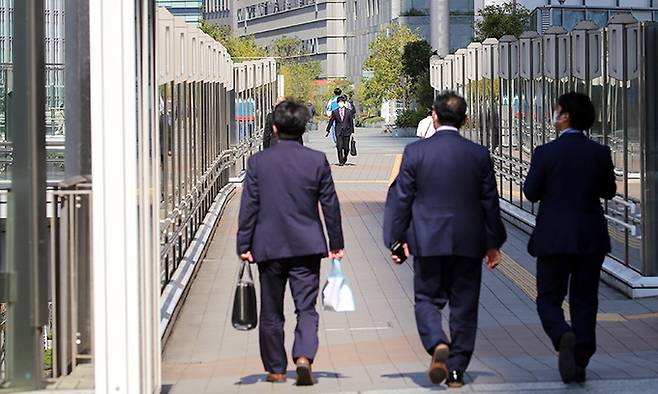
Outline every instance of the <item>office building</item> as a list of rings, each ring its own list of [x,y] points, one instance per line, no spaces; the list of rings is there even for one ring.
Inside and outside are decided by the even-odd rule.
[[[203,14],[204,0],[156,0],[157,7],[164,7],[175,16],[183,17],[187,23],[199,24]]]
[[[229,26],[240,35],[253,35],[258,46],[267,46],[278,37],[295,36],[302,39],[304,57],[309,60],[321,62],[323,73],[321,77],[331,79],[346,78],[356,82],[363,76],[362,67],[369,53],[369,45],[386,25],[396,23],[407,25],[441,52],[447,54],[450,50],[466,45],[473,35],[473,0],[453,0],[449,3],[426,0],[284,0],[275,1],[251,0],[234,0],[228,1],[204,0],[204,18],[215,24]]]

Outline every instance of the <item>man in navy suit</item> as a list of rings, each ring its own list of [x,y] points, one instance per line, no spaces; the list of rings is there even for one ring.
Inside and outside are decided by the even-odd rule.
[[[416,322],[422,344],[431,356],[429,378],[436,385],[447,379],[448,387],[462,387],[463,376],[473,353],[476,335],[482,261],[484,257],[489,268],[493,269],[500,261],[499,249],[506,239],[506,232],[501,217],[493,164],[487,149],[460,136],[459,129],[466,122],[466,101],[452,91],[438,95],[433,107],[433,119],[436,132],[432,137],[412,143],[405,148],[399,174],[388,196],[385,213],[385,242],[389,248],[396,242],[404,243],[407,254],[414,254],[414,282]],[[450,340],[442,330],[441,311],[448,303],[450,307]],[[400,264],[400,259],[394,256],[393,261]]]
[[[350,143],[351,137],[354,132],[354,128],[353,111],[345,107],[345,97],[341,95],[338,99],[338,109],[334,110],[331,115],[326,130],[326,138],[329,134],[332,126],[335,122],[336,141],[336,145],[338,157],[338,166],[344,166],[347,162],[350,149]]]
[[[528,244],[528,252],[537,258],[537,309],[544,329],[559,352],[559,368],[562,379],[565,383],[585,381],[585,368],[596,349],[595,330],[598,301],[598,288],[601,267],[605,256],[610,250],[610,242],[607,225],[600,199],[610,199],[615,196],[616,188],[614,169],[610,149],[589,139],[583,132],[591,127],[595,118],[595,110],[587,95],[572,92],[559,96],[553,122],[561,135],[555,140],[535,149],[524,185],[524,194],[530,202],[540,201],[535,228]],[[568,291],[572,326],[565,321],[562,304]]]
[[[284,327],[283,302],[286,282],[289,282],[296,309],[297,323],[292,354],[297,370],[297,385],[313,385],[311,367],[318,348],[318,316],[316,302],[319,290],[320,260],[328,255],[333,259],[342,259],[344,246],[339,203],[335,190],[330,168],[325,155],[300,145],[297,140],[305,130],[309,112],[303,104],[285,100],[276,106],[273,115],[273,131],[278,140],[274,146],[249,158],[241,201],[237,239],[237,251],[243,261],[257,262],[260,276],[261,300],[259,335],[262,362],[268,374],[267,381],[282,382],[286,379],[287,358],[284,346]],[[322,206],[322,212],[327,229],[330,253],[328,251],[318,205]]]

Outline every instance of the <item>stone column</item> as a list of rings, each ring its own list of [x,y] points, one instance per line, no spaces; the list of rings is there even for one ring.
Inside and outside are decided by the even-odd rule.
[[[450,18],[449,17],[449,0],[436,0],[431,2],[430,16],[431,34],[431,41],[432,49],[436,50],[438,55],[442,57],[446,56],[449,51]]]

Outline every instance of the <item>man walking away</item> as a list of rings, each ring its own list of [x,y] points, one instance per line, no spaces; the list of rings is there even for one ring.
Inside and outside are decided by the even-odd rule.
[[[338,99],[342,94],[342,90],[339,88],[335,88],[333,92],[334,96],[328,101],[325,110],[327,117],[330,117],[333,112],[338,108]],[[337,142],[336,138],[335,127],[334,126],[331,130],[332,137],[332,141],[336,144]]]
[[[307,104],[307,108],[309,113],[309,120],[307,129],[310,131],[314,129],[314,123],[315,109],[314,104],[309,101]]]
[[[558,368],[564,383],[585,382],[588,362],[596,350],[596,318],[598,306],[598,288],[602,263],[611,246],[606,222],[600,199],[612,199],[616,192],[614,168],[609,147],[601,145],[589,139],[583,132],[591,127],[595,118],[595,110],[589,98],[583,94],[571,92],[559,97],[553,121],[560,134],[557,139],[535,149],[523,190],[527,199],[532,202],[540,202],[535,228],[528,243],[528,252],[537,258],[537,308],[543,327],[559,354]],[[565,321],[562,304],[568,291],[571,325]]]
[[[237,253],[243,261],[257,262],[261,288],[261,299],[259,337],[262,362],[269,382],[282,382],[286,381],[287,357],[284,345],[284,293],[288,281],[293,296],[297,318],[292,356],[296,365],[298,385],[313,385],[311,367],[318,349],[318,314],[316,310],[316,301],[319,291],[320,261],[325,256],[340,260],[343,256],[343,237],[339,203],[335,190],[330,167],[324,154],[302,146],[297,141],[306,127],[308,111],[304,105],[285,100],[276,107],[273,116],[273,131],[280,141],[270,149],[255,154],[249,160],[241,200],[237,238]],[[320,204],[329,239],[329,255],[319,210]]]
[[[466,101],[454,92],[444,92],[436,98],[432,115],[436,132],[432,138],[416,141],[405,148],[399,174],[388,199],[385,214],[386,232],[383,236],[388,247],[396,243],[404,244],[405,253],[414,255],[414,285],[416,322],[421,341],[431,358],[429,377],[432,383],[439,384],[446,380],[448,387],[460,387],[464,385],[463,376],[473,354],[476,336],[482,262],[484,258],[489,269],[495,268],[501,259],[499,249],[506,239],[506,232],[501,217],[493,164],[487,149],[460,136],[459,129],[466,122]],[[447,303],[450,308],[450,338],[443,332],[441,312]],[[394,263],[402,263],[396,255],[391,255]]]
[[[434,122],[432,116],[432,109],[428,109],[426,118],[422,119],[419,123],[417,127],[417,132],[416,134],[418,138],[428,138],[435,134]]]
[[[286,100],[284,96],[279,96],[276,101],[275,106],[272,112],[268,113],[266,117],[263,136],[263,149],[269,148],[276,144],[278,140],[277,136],[273,133],[273,114],[276,106]],[[296,141],[303,145],[303,138],[300,134]]]
[[[332,126],[335,126],[336,140],[336,144],[338,159],[338,166],[344,166],[347,162],[350,149],[350,143],[351,137],[354,132],[354,124],[352,111],[348,110],[345,106],[345,96],[338,97],[338,109],[332,112],[332,113],[327,126],[325,137],[327,137],[331,131]]]

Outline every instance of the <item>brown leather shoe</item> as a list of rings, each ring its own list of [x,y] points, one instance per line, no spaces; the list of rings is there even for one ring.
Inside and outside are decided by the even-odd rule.
[[[448,345],[444,344],[439,344],[434,350],[429,370],[429,378],[432,383],[437,385],[442,383],[446,379],[448,372],[446,365],[449,355],[449,349]]]
[[[268,373],[266,379],[267,382],[276,383],[285,383],[287,378],[287,376],[284,372],[284,374],[272,373]]]
[[[296,384],[299,386],[309,386],[314,384],[312,374],[312,370],[310,361],[305,357],[299,357],[296,362],[296,369],[297,377]]]

